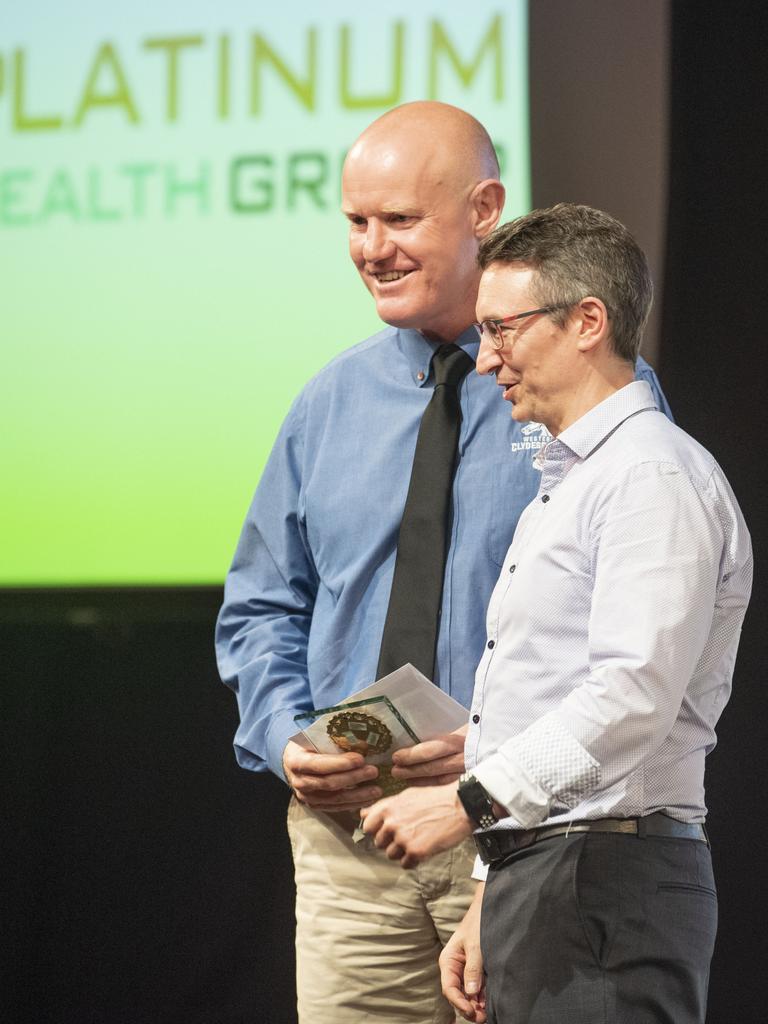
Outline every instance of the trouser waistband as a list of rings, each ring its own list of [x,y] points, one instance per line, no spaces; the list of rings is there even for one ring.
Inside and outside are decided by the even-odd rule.
[[[633,818],[611,818],[577,821],[525,830],[505,829],[492,830],[476,833],[473,837],[481,860],[486,864],[492,864],[520,850],[546,839],[584,832],[619,833],[637,836],[641,839],[648,837],[668,837],[685,839],[709,843],[704,825],[681,822],[660,811],[646,816]]]

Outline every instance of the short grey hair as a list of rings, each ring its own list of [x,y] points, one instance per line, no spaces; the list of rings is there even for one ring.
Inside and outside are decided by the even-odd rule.
[[[549,208],[536,210],[496,229],[481,242],[478,255],[479,266],[484,270],[492,264],[520,262],[530,265],[535,271],[533,290],[537,301],[543,306],[572,304],[589,295],[602,299],[608,312],[613,350],[617,356],[634,364],[639,352],[643,331],[652,305],[653,285],[646,257],[633,237],[623,224],[605,212],[583,205],[561,203]],[[567,322],[568,312],[566,308],[550,314],[561,327]]]

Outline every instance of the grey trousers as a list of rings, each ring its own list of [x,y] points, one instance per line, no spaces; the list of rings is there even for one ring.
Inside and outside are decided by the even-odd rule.
[[[489,870],[482,909],[481,942],[485,966],[489,1024],[704,1024],[709,970],[717,924],[717,902],[709,850],[704,843],[690,840],[603,833],[583,833],[549,839],[516,853]]]

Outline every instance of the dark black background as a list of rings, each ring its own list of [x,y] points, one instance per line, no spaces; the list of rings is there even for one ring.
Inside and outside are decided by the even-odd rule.
[[[230,750],[236,715],[233,697],[218,681],[212,651],[212,626],[220,595],[216,589],[184,590],[0,592],[0,641],[3,653],[2,740],[5,755],[0,787],[2,826],[2,936],[6,971],[2,986],[2,1017],[11,1024],[289,1024],[294,1022],[291,857],[284,828],[285,788],[275,779],[238,770]],[[678,422],[716,454],[736,490],[753,534],[757,558],[756,586],[739,653],[733,700],[725,712],[708,769],[709,825],[720,893],[721,925],[712,972],[709,1020],[715,1024],[761,1024],[766,1018],[765,859],[765,592],[760,557],[768,548],[764,428],[766,320],[766,38],[763,5],[674,2],[670,8],[667,254],[660,314],[659,373]],[[532,0],[532,135],[536,145],[536,82],[546,45],[547,4]],[[577,196],[549,194],[534,181],[534,205]]]
[[[752,534],[756,565],[755,583],[738,656],[733,698],[718,727],[719,745],[708,760],[707,786],[713,854],[720,899],[720,928],[712,971],[709,1020],[720,1024],[768,1020],[765,854],[768,839],[762,795],[768,747],[765,705],[767,592],[763,566],[768,547],[768,474],[764,452],[768,390],[765,302],[768,297],[766,274],[768,135],[759,97],[766,94],[766,10],[755,5],[680,4],[674,6],[671,58],[670,157],[668,232],[660,369],[662,381],[678,422],[716,455],[738,497]]]

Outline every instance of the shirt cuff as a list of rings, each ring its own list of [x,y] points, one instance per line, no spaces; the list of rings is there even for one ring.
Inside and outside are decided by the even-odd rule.
[[[518,735],[504,743],[499,750],[473,769],[473,774],[493,798],[506,809],[525,828],[535,827],[547,818],[552,803],[574,808],[599,785],[601,776],[599,764],[555,717],[545,716]]]
[[[483,863],[479,855],[476,855],[471,874],[472,879],[481,882],[485,882],[487,879],[488,869],[488,865]]]
[[[270,722],[266,737],[266,758],[269,769],[277,776],[286,781],[283,765],[283,756],[287,742],[301,731],[294,720],[294,715],[299,712],[290,709],[275,713]]]
[[[481,762],[471,772],[495,801],[504,807],[522,828],[531,828],[543,821],[549,814],[550,797],[525,770],[522,766],[509,761],[500,751]]]

